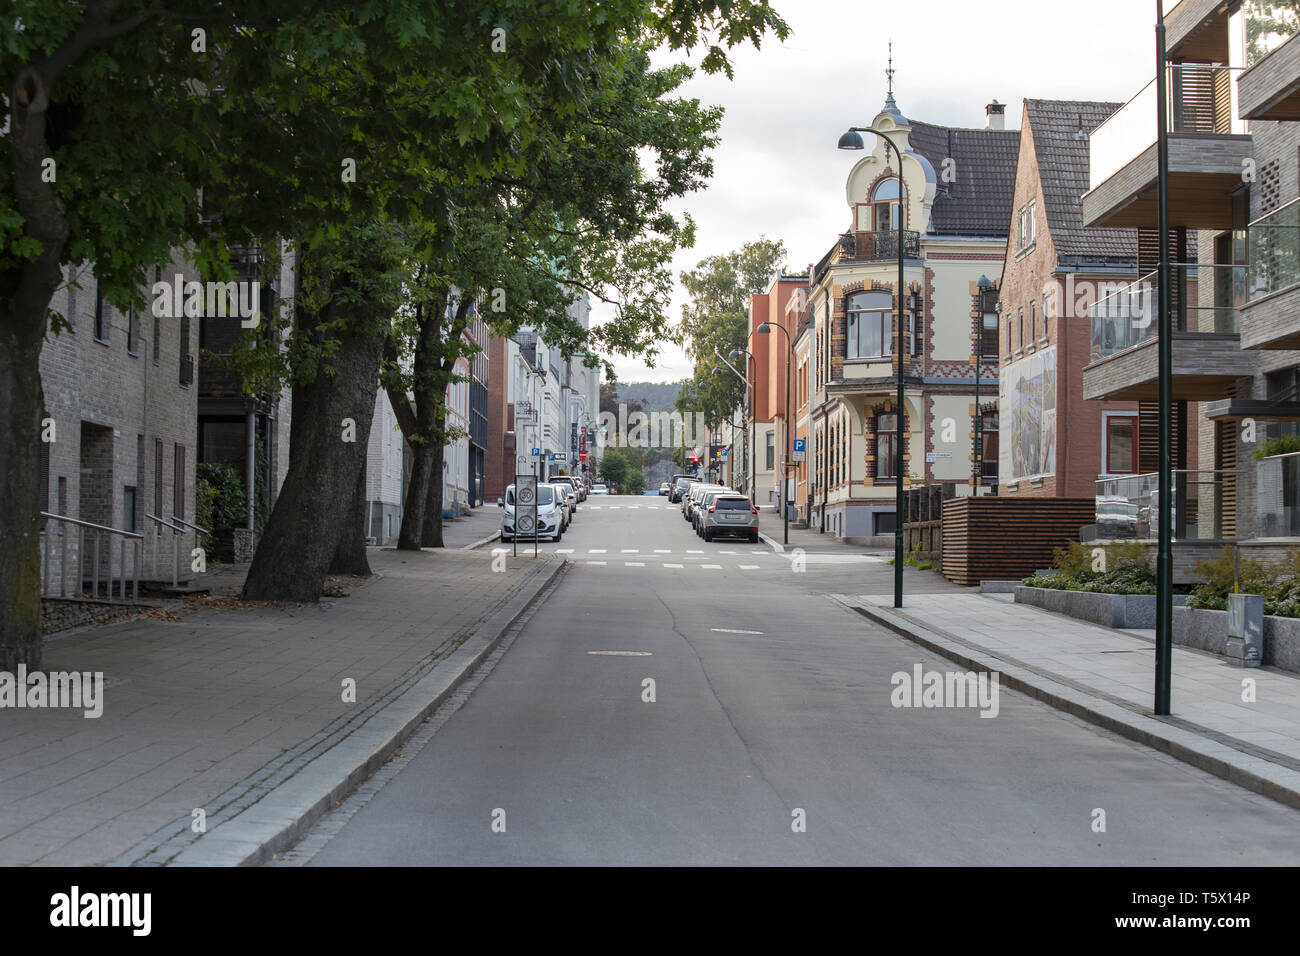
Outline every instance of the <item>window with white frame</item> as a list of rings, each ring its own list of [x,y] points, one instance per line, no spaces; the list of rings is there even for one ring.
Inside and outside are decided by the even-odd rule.
[[[846,358],[876,358],[890,355],[891,344],[893,297],[890,292],[873,291],[853,293],[847,300],[847,329]]]
[[[1019,210],[1017,220],[1017,251],[1023,251],[1034,243],[1035,235],[1035,229],[1034,214],[1037,200],[1031,200]]]

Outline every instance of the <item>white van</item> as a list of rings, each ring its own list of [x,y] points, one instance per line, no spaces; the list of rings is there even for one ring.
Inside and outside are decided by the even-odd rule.
[[[532,528],[533,517],[531,504],[516,508],[515,484],[507,487],[504,499],[497,499],[497,506],[502,508],[501,541],[508,542],[518,539],[539,539],[548,537],[557,542],[561,540],[563,532],[563,514],[557,498],[556,490],[551,484],[538,483],[537,488],[537,526]]]

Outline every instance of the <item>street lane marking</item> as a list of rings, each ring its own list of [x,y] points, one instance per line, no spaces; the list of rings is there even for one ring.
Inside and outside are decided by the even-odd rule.
[[[587,560],[586,563],[588,565],[598,565],[603,566],[608,563],[604,560]]]
[[[751,630],[720,628],[711,628],[713,632],[740,634],[757,635],[761,635],[765,632]]]
[[[654,549],[654,553],[659,554],[671,554],[671,549]]]
[[[642,562],[635,562],[629,561],[623,563],[627,567],[644,567],[646,563]]]
[[[588,650],[587,655],[614,656],[627,656],[632,657],[653,656],[651,652],[625,651],[621,650]]]
[[[702,564],[700,568],[707,569],[722,569],[722,565],[712,564]]]
[[[739,552],[727,550],[723,550],[723,551],[716,552],[720,554],[731,555],[735,555]]]
[[[621,549],[621,553],[629,554],[635,554],[639,553],[639,549]]]
[[[766,555],[772,552],[764,551],[752,550],[750,554],[759,555]]]
[[[670,563],[666,563],[662,565],[664,568],[677,569],[682,569],[684,566],[681,564]]]
[[[689,554],[703,554],[706,553],[702,550],[696,550],[688,549],[686,553]]]
[[[591,554],[605,554],[607,549],[590,549],[588,553]]]
[[[555,553],[560,554],[565,554],[574,553],[575,549],[569,548],[563,549],[556,549]]]
[[[739,569],[744,570],[755,570],[761,567],[757,565],[739,565]]]

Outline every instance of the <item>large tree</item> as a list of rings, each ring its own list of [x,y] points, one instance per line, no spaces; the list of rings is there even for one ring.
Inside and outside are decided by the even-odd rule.
[[[676,48],[704,47],[703,67],[730,72],[726,50],[787,28],[766,2],[706,0],[612,0],[595,17],[586,3],[515,0],[473,5],[447,0],[321,0],[297,6],[268,0],[233,0],[216,6],[196,0],[87,0],[78,4],[17,0],[0,22],[0,65],[6,84],[9,131],[0,141],[0,322],[0,471],[6,491],[0,528],[0,664],[39,666],[39,434],[43,403],[37,364],[49,323],[49,302],[67,264],[91,261],[110,302],[139,304],[146,269],[183,247],[206,276],[223,277],[225,243],[288,235],[297,242],[298,268],[322,290],[324,314],[303,317],[281,372],[296,387],[316,387],[292,431],[316,436],[291,450],[291,472],[311,452],[337,483],[327,489],[307,481],[288,482],[271,519],[261,545],[282,556],[309,539],[312,555],[339,551],[339,511],[319,506],[322,491],[349,508],[354,502],[356,449],[323,438],[341,427],[332,417],[377,381],[377,360],[352,360],[379,354],[390,330],[355,298],[361,286],[333,276],[335,264],[365,259],[358,242],[377,224],[438,223],[447,188],[525,171],[553,145],[546,134],[558,118],[580,111],[594,82],[629,40],[655,40]],[[283,598],[316,597],[324,571],[315,560],[277,569],[262,560],[250,574],[250,594]],[[199,196],[204,186],[221,199],[222,222],[210,232],[200,221]],[[631,324],[611,335],[611,344],[647,345]],[[353,180],[339,176],[355,160]]]

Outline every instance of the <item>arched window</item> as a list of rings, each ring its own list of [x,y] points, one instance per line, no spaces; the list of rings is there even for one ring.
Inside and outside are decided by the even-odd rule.
[[[878,232],[897,229],[901,206],[901,193],[899,181],[896,177],[880,182],[873,191],[871,199],[872,206],[873,228]]]
[[[893,297],[888,291],[856,292],[847,298],[847,329],[846,358],[875,358],[889,355],[891,345]]]

